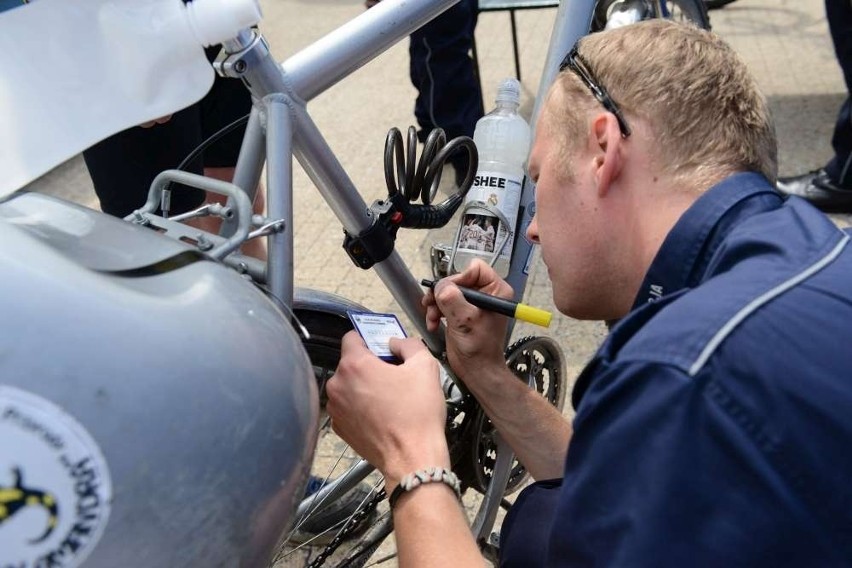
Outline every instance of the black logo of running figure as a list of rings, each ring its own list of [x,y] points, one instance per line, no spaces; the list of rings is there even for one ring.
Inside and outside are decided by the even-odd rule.
[[[55,497],[49,493],[23,486],[21,470],[15,466],[12,470],[14,477],[14,485],[9,487],[0,486],[0,527],[22,508],[29,506],[39,506],[44,508],[48,514],[47,526],[43,534],[29,543],[36,544],[45,540],[53,531],[57,524],[58,518],[58,508]]]

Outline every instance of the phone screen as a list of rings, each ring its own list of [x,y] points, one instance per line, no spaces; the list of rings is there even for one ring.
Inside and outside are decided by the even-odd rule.
[[[394,337],[403,338],[407,337],[398,318],[392,314],[387,314],[367,312],[348,311],[347,313],[355,328],[364,340],[368,348],[381,359],[390,362],[400,362],[389,349],[389,340]]]

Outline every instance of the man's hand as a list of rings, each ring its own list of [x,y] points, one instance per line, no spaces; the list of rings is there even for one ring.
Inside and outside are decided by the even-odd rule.
[[[385,489],[390,495],[403,476],[431,466],[450,468],[450,459],[445,437],[446,407],[439,380],[438,363],[420,341],[412,338],[390,340],[391,352],[404,362],[399,366],[385,363],[368,350],[360,336],[354,330],[343,337],[341,360],[336,373],[327,383],[328,402],[326,408],[331,417],[334,430],[364,458],[379,469],[385,478]],[[456,496],[443,483],[428,483],[404,495],[394,508],[393,519],[400,566],[443,566],[482,567],[482,560]]]
[[[382,472],[386,478],[386,488],[390,491],[402,477],[414,471],[431,466],[450,467],[445,435],[446,409],[444,395],[440,385],[438,363],[422,343],[416,339],[391,339],[390,346],[392,353],[404,362],[398,366],[384,362],[367,349],[361,337],[354,331],[343,336],[341,361],[335,374],[327,383],[328,402],[326,408],[332,419],[333,429],[358,453]]]
[[[427,328],[431,331],[436,331],[442,318],[446,318],[447,330],[446,339],[448,360],[454,372],[467,383],[483,375],[489,375],[488,370],[505,369],[503,350],[508,321],[506,317],[474,307],[465,300],[458,286],[468,287],[492,295],[509,299],[513,296],[512,288],[498,276],[494,270],[481,260],[475,260],[464,272],[440,280],[432,291],[427,292],[422,302],[426,309]]]

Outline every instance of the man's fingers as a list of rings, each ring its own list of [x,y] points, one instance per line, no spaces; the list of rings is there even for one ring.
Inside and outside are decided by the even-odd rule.
[[[486,263],[480,259],[475,259],[463,272],[457,275],[454,280],[457,285],[477,289],[489,294],[507,298],[511,298],[513,294],[512,288],[497,274],[495,270]]]
[[[427,308],[425,317],[426,321],[427,328],[430,332],[434,332],[439,328],[443,315],[439,308],[434,305],[432,305]]]
[[[351,330],[345,334],[342,339],[342,348],[353,348],[358,345],[365,346],[365,344],[361,336],[356,330]]]
[[[442,280],[435,288],[435,298],[437,307],[445,316],[449,316],[450,314],[455,312],[459,309],[463,309],[468,304],[458,286],[455,282]]]
[[[428,308],[435,304],[434,292],[431,288],[426,290],[426,291],[421,299],[421,305],[426,308]]]
[[[361,337],[357,332],[353,330],[344,335],[341,342],[341,359],[337,369],[331,378],[329,378],[325,385],[326,392],[328,396],[328,401],[326,406],[326,410],[331,417],[335,416],[338,410],[336,402],[336,397],[345,389],[344,385],[340,382],[340,377],[344,377],[348,374],[346,368],[348,365],[351,371],[352,362],[357,361],[360,351],[368,351],[366,345]]]
[[[391,351],[396,356],[402,360],[405,361],[422,352],[427,351],[425,346],[418,338],[390,338],[389,347]]]
[[[440,310],[446,313],[445,309],[451,302],[455,303],[456,295],[447,295],[446,290],[453,289],[457,290],[459,286],[468,288],[499,297],[509,299],[513,298],[513,288],[507,283],[486,263],[479,259],[475,259],[463,272],[446,277],[438,281],[432,290],[425,295],[422,303],[428,309],[431,303],[437,304]],[[461,291],[456,292],[461,296]],[[440,296],[440,301],[436,300]]]
[[[483,314],[481,310],[467,302],[458,286],[448,281],[441,286],[436,288],[436,297],[438,305],[449,327],[466,334],[472,330],[478,320],[482,318]]]
[[[354,356],[360,351],[368,350],[364,341],[360,334],[357,331],[353,330],[346,333],[343,337],[341,343],[341,358]]]

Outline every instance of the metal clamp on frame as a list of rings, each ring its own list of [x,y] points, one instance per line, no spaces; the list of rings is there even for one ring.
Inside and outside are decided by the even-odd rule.
[[[244,30],[235,38],[225,43],[222,49],[213,63],[213,67],[221,77],[242,78],[243,74],[251,67],[257,66],[269,56],[270,52],[266,39],[254,29]]]
[[[370,210],[372,214],[373,221],[367,229],[355,236],[344,230],[345,235],[343,245],[344,250],[356,265],[365,270],[370,268],[376,263],[385,260],[393,252],[398,225],[393,224],[395,209],[390,201],[378,200],[371,205]]]

